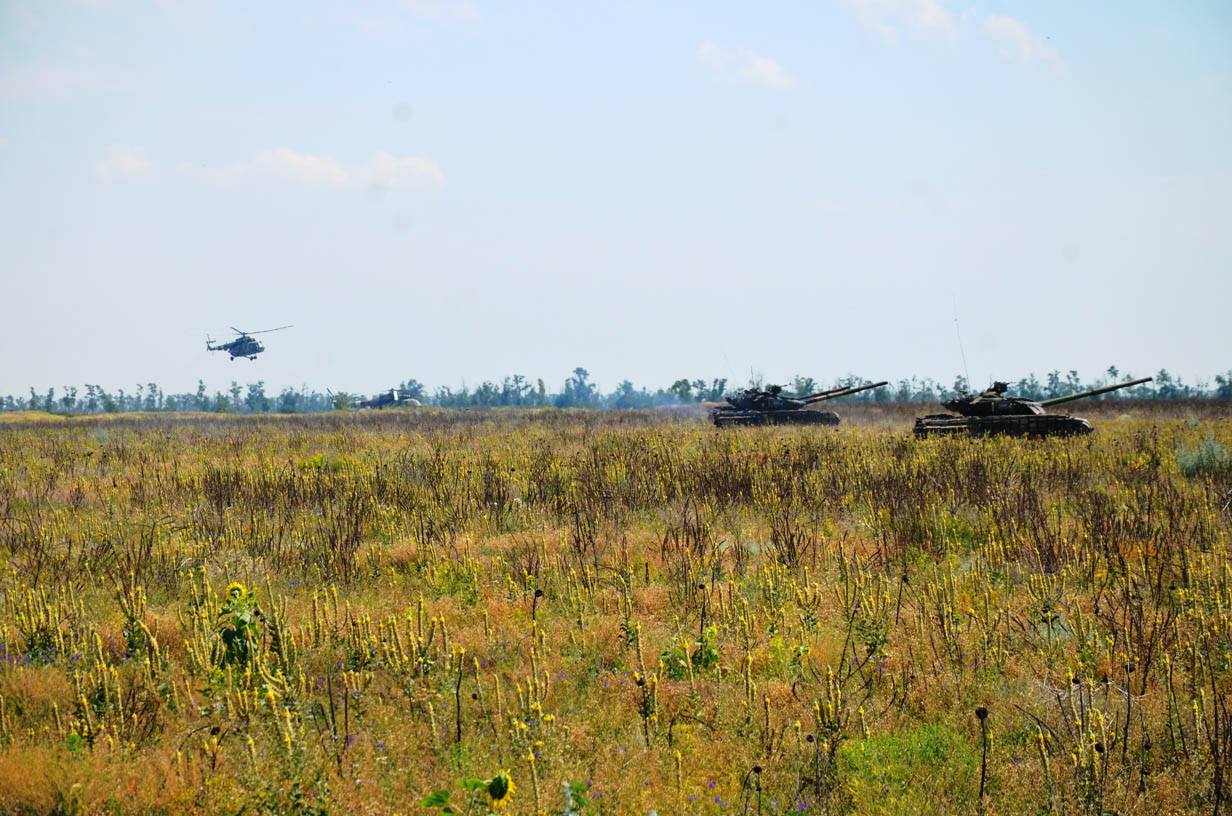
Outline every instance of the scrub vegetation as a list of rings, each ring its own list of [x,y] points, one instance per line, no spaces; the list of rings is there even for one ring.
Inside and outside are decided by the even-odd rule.
[[[844,427],[713,430],[696,411],[445,410],[285,417],[154,416],[73,418],[14,415],[0,426],[0,811],[11,813],[172,813],[851,814],[880,813],[1099,814],[1228,813],[1232,791],[1232,421],[1219,403],[1156,405],[1110,400],[1093,436],[1073,439],[911,439],[908,407],[849,405]]]

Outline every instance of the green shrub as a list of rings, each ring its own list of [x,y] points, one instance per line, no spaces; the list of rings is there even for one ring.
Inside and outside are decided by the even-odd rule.
[[[921,814],[958,810],[955,803],[973,801],[979,778],[979,749],[948,725],[933,723],[899,733],[877,735],[844,743],[839,755],[840,775],[847,783],[855,813]]]
[[[1208,432],[1207,436],[1194,447],[1180,446],[1177,451],[1177,460],[1181,473],[1188,478],[1205,478],[1213,480],[1226,480],[1232,477],[1232,454]]]

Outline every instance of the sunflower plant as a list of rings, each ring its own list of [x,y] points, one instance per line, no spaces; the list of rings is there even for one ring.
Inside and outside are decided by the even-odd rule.
[[[225,598],[218,612],[218,625],[222,648],[217,656],[220,665],[246,667],[255,656],[260,636],[263,616],[250,591],[240,582],[232,582],[227,588]]]
[[[486,812],[490,814],[505,809],[516,790],[516,786],[507,770],[503,770],[489,779],[465,778],[459,781],[459,786],[466,791],[465,803],[457,806],[450,804],[451,793],[449,789],[441,789],[423,798],[420,804],[426,808],[433,808],[443,814],[469,814]]]

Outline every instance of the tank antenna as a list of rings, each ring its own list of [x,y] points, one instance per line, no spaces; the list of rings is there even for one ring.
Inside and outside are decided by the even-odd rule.
[[[964,375],[969,388],[972,387],[968,367],[967,360],[961,337],[956,302],[956,298],[953,292],[951,292],[954,326],[955,326],[956,336],[959,347],[964,369]]]

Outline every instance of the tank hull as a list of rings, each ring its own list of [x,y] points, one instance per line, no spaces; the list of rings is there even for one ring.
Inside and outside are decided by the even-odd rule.
[[[714,425],[719,428],[741,426],[786,425],[812,425],[837,426],[841,420],[837,413],[826,411],[800,410],[764,411],[729,409],[719,408],[712,411],[711,416]]]
[[[1086,419],[1058,414],[1045,414],[1013,416],[967,417],[949,414],[942,414],[916,418],[913,434],[918,438],[953,435],[982,436],[993,436],[1000,435],[1026,437],[1070,436],[1090,434],[1093,428]]]

